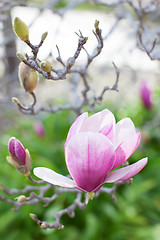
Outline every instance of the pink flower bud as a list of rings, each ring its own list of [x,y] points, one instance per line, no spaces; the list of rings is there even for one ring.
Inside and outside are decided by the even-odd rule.
[[[43,124],[40,122],[36,122],[34,125],[34,129],[36,134],[37,134],[38,137],[43,138],[45,136],[45,132]]]
[[[8,144],[8,148],[9,150],[10,156],[7,156],[7,161],[12,165],[19,171],[23,174],[27,175],[28,177],[31,167],[31,158],[28,150],[24,148],[20,141],[14,137],[11,137]]]
[[[25,165],[25,161],[26,155],[25,149],[19,140],[14,137],[13,137],[9,140],[8,147],[9,151],[11,155],[15,157],[19,163],[23,164],[24,165]]]
[[[147,82],[143,80],[141,83],[140,90],[141,99],[144,105],[147,109],[151,109],[153,105],[152,102],[151,97],[152,93],[150,88],[148,87]]]

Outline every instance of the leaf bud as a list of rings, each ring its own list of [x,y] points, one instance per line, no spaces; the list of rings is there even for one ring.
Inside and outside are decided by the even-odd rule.
[[[27,26],[20,18],[16,17],[14,21],[14,30],[18,37],[23,41],[28,41],[29,39],[29,30]]]
[[[48,34],[48,32],[44,32],[41,37],[41,39],[43,42],[46,38]]]
[[[142,28],[140,28],[139,31],[139,35],[141,36],[143,32]]]
[[[19,100],[17,99],[19,98],[13,97],[12,98],[12,102],[17,103],[15,104],[20,104]]]
[[[133,178],[129,178],[128,180],[128,184],[132,184],[133,182]]]
[[[52,66],[50,62],[47,60],[45,60],[40,63],[40,68],[45,72],[50,72],[52,70]]]
[[[99,26],[99,22],[100,21],[96,20],[94,25],[95,27],[96,30]]]
[[[17,51],[16,55],[20,60],[25,61],[26,59],[24,55],[18,52]]]
[[[19,65],[19,78],[21,86],[26,90],[24,91],[30,92],[28,93],[32,93],[33,91],[36,87],[38,83],[38,75],[37,71],[31,68],[27,65],[25,63],[21,62]]]
[[[154,40],[155,44],[157,42],[158,38],[158,36],[156,36]]]
[[[46,229],[47,226],[46,223],[43,223],[39,226],[43,229]]]
[[[27,199],[25,195],[22,195],[16,198],[19,203],[25,202]]]
[[[84,43],[85,42],[86,43],[88,39],[88,37],[85,37]]]
[[[31,213],[29,214],[31,218],[35,221],[37,220],[37,218],[35,214]]]

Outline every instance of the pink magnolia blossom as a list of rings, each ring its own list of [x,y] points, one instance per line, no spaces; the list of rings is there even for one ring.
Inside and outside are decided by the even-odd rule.
[[[36,134],[37,134],[38,137],[43,138],[45,136],[45,132],[43,124],[40,122],[36,122],[34,125],[34,129]]]
[[[70,188],[75,188],[85,192],[95,192],[99,190],[103,184],[129,179],[140,171],[147,163],[147,158],[142,159],[131,165],[112,171],[128,159],[138,147],[140,140],[140,132],[137,132],[133,123],[130,118],[124,118],[116,124],[114,115],[107,109],[88,117],[88,113],[84,113],[78,117],[72,125],[68,133],[65,145],[65,159],[67,167],[72,179],[70,179],[55,172],[47,168],[39,167],[34,169],[34,174],[45,181],[58,186]]]
[[[143,80],[141,83],[140,90],[141,99],[144,105],[147,109],[151,109],[153,105],[152,102],[151,98],[152,94],[151,90],[148,86],[146,81]]]

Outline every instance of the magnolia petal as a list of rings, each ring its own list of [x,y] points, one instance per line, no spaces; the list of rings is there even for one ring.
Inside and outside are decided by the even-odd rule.
[[[25,164],[26,154],[24,146],[22,145],[20,141],[16,139],[15,142],[15,157],[16,157],[24,164]]]
[[[10,139],[8,143],[8,149],[11,154],[15,156],[15,142],[16,138],[14,137],[10,138]]]
[[[82,125],[85,119],[88,117],[88,113],[86,112],[82,114],[74,121],[74,122],[70,128],[68,133],[67,138],[65,144],[65,148],[67,144],[70,139],[75,133],[79,132]]]
[[[109,174],[106,178],[104,182],[105,183],[110,183],[119,181],[126,180],[132,177],[142,170],[147,163],[148,159],[147,157],[145,158],[144,158],[131,165],[124,167],[120,169],[114,171]]]
[[[125,118],[121,120],[116,124],[115,129],[115,139],[114,146],[115,144],[115,149],[123,142],[125,142],[127,138],[131,136],[131,137],[135,135],[136,134],[136,130],[134,124],[130,118]]]
[[[82,125],[80,131],[83,132],[87,132],[89,131],[94,132],[98,132],[102,130],[103,128],[109,124],[115,125],[115,119],[113,114],[107,109],[106,109],[102,111],[94,114],[86,119],[85,120]]]
[[[62,175],[57,173],[50,169],[43,167],[36,167],[38,168],[34,168],[33,173],[34,171],[34,175],[35,175],[39,178],[45,181],[54,185],[57,185],[62,187],[73,188],[77,188],[77,186],[74,181]]]
[[[137,148],[140,142],[141,136],[140,132],[136,132],[135,126],[134,125],[130,118],[124,118],[116,124],[115,129],[115,140],[114,144],[116,151],[116,159],[114,168],[115,168],[121,164],[129,158],[134,152]],[[125,158],[124,156],[125,153]],[[124,151],[124,155],[123,153]],[[123,154],[120,154],[121,153]]]
[[[111,170],[111,171],[119,166],[124,162],[126,161],[126,154],[123,149],[123,146],[120,146],[123,144],[119,145],[119,146],[115,151],[116,158],[113,166]]]
[[[8,147],[9,151],[13,156],[19,160],[21,164],[25,165],[25,161],[26,155],[25,150],[23,146],[19,140],[14,137],[10,138],[10,139],[8,143]]]
[[[116,150],[116,157],[117,155],[116,160],[116,167],[123,163],[125,161],[134,153],[137,148],[139,144],[141,139],[141,135],[140,132],[139,132],[134,135],[127,138],[126,141],[121,143]],[[119,150],[121,152],[123,151],[125,154],[125,158],[123,161],[123,154],[118,154]]]
[[[133,137],[131,135],[130,137],[126,139],[126,141],[121,143],[117,148],[115,151],[116,157],[116,159],[113,167],[112,170],[119,166],[129,158],[134,152],[137,148],[140,142],[141,136],[140,132],[136,133]]]
[[[66,165],[72,177],[78,186],[88,192],[91,192],[95,188],[101,183],[103,182],[106,176],[112,167],[114,163],[115,159],[115,154],[113,146],[110,140],[102,134],[100,133],[85,132],[81,132],[74,135],[69,141],[65,150]]]
[[[112,122],[108,124],[99,131],[99,133],[101,133],[105,135],[109,140],[110,138],[110,140],[113,144],[114,140],[115,131],[114,126]]]

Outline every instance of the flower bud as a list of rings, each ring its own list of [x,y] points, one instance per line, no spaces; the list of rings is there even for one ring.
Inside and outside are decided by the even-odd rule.
[[[34,129],[36,134],[37,134],[38,137],[43,138],[45,136],[45,132],[43,124],[40,122],[36,122],[34,125]]]
[[[50,72],[52,70],[52,66],[50,62],[47,60],[43,61],[40,63],[40,68],[45,72]]]
[[[143,32],[142,28],[140,28],[139,31],[139,35],[141,36]]]
[[[16,198],[19,203],[25,202],[27,199],[25,195],[22,195]]]
[[[16,55],[20,60],[25,61],[26,59],[24,55],[18,52],[17,51]]]
[[[15,104],[20,104],[19,100],[17,99],[19,98],[13,97],[12,98],[12,102],[17,103]]]
[[[95,27],[96,30],[99,26],[99,22],[100,21],[96,20],[94,25]]]
[[[19,78],[21,86],[27,91],[27,92],[32,93],[33,91],[36,87],[38,83],[38,74],[36,70],[35,72],[35,70],[31,68],[27,65],[25,63],[21,62],[19,65]]]
[[[143,80],[141,83],[140,90],[141,99],[143,104],[147,109],[151,109],[153,105],[152,102],[151,98],[152,94],[151,90],[148,86],[146,82],[146,81]]]
[[[47,224],[45,223],[43,223],[40,225],[42,229],[46,229],[47,228]]]
[[[19,140],[18,140],[14,137],[13,137],[9,140],[8,147],[9,151],[12,156],[16,158],[19,163],[23,165],[25,164],[25,160],[26,156],[24,147],[23,146]]]
[[[27,26],[20,18],[16,17],[14,21],[14,30],[18,37],[23,41],[28,41],[29,39],[29,30]]]
[[[31,218],[35,221],[37,220],[37,218],[35,214],[31,213],[29,214]]]
[[[42,34],[41,39],[43,42],[45,40],[48,34],[48,32],[46,32]]]
[[[11,137],[8,144],[8,148],[9,150],[10,156],[7,156],[7,161],[12,165],[19,171],[27,176],[28,176],[31,168],[31,158],[28,150],[24,148],[20,141],[14,137]]]

